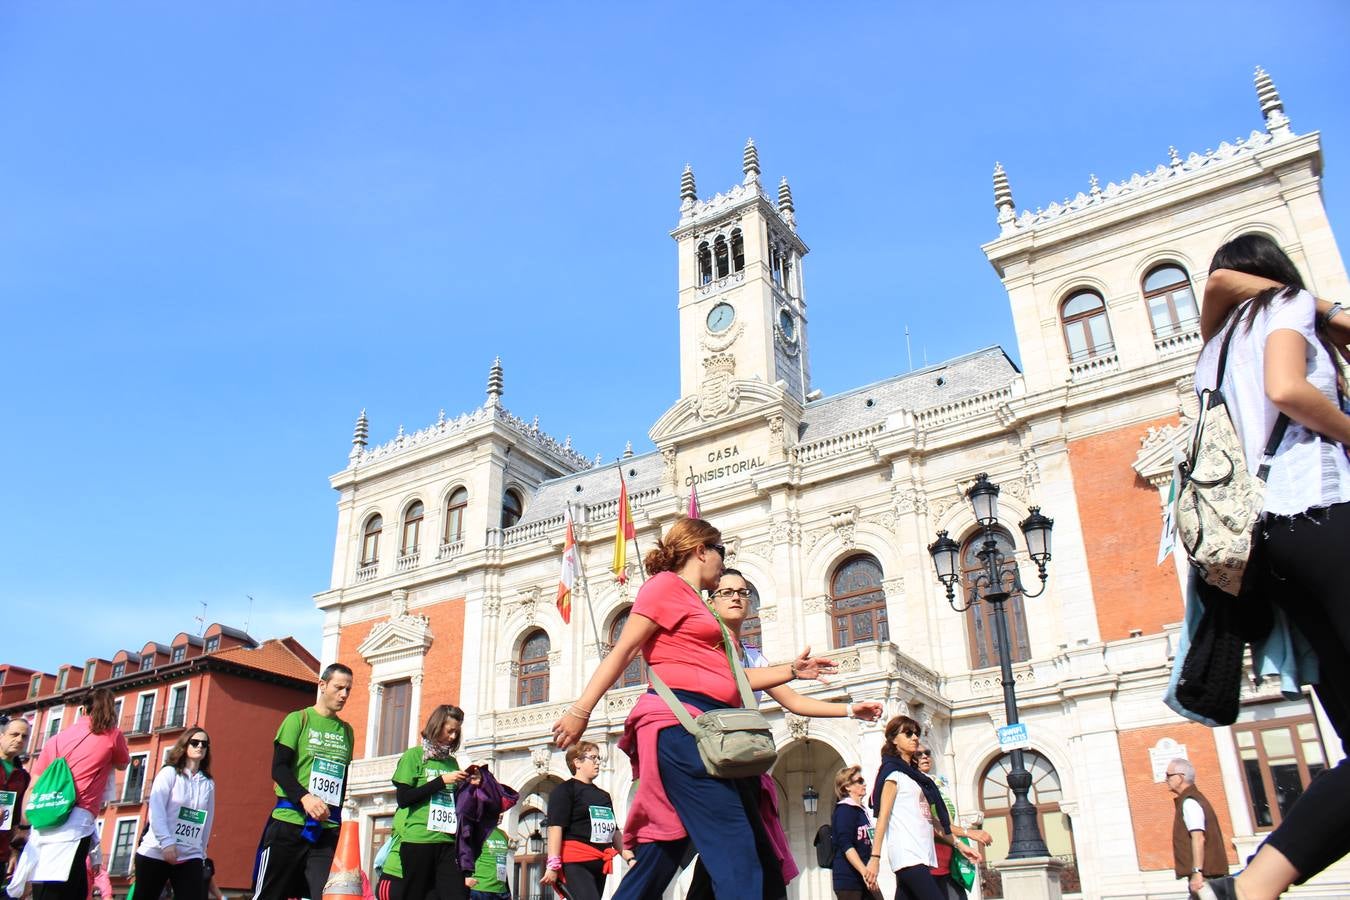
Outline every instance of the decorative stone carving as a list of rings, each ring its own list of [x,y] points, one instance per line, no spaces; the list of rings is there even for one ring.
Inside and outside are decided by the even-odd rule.
[[[735,325],[722,334],[711,334],[705,331],[700,337],[699,342],[701,349],[714,354],[721,353],[731,347],[744,331],[745,319],[738,319]]]
[[[725,550],[724,563],[729,566],[734,566],[736,561],[738,550],[740,546],[740,537],[731,537],[729,538],[724,538],[724,545]]]
[[[859,514],[858,506],[854,506],[831,514],[829,521],[830,527],[846,549],[853,549],[854,541]]]
[[[919,515],[927,515],[929,511],[929,504],[926,496],[922,491],[912,487],[896,490],[896,512],[902,514],[913,513]]]
[[[785,722],[788,734],[791,739],[798,740],[809,739],[811,720],[807,717],[798,715],[794,713],[789,712],[785,714]]]
[[[429,650],[434,638],[429,626],[429,619],[425,616],[408,614],[406,610],[406,591],[399,590],[394,593],[403,595],[401,599],[390,600],[393,608],[402,612],[375,626],[357,649],[362,658],[370,665],[400,661],[424,656]]]
[[[525,624],[533,625],[536,620],[538,602],[542,594],[542,590],[538,586],[520,590],[517,602],[523,613]]]
[[[905,582],[903,576],[899,576],[883,580],[882,584],[884,593],[888,600],[894,598],[901,598],[905,591]]]
[[[958,494],[952,495],[946,495],[933,501],[930,506],[933,518],[939,521],[943,520],[951,508],[965,501],[963,494]]]
[[[777,606],[762,606],[758,614],[761,622],[772,623],[778,621],[778,610]]]
[[[398,618],[407,614],[408,606],[408,592],[404,589],[396,589],[391,592],[390,605],[390,618]]]
[[[673,488],[678,486],[678,478],[676,470],[677,456],[677,449],[673,446],[660,449],[664,466],[663,480]]]
[[[541,745],[531,749],[531,761],[537,773],[542,775],[548,771],[551,754],[551,748],[547,745]]]
[[[519,670],[518,665],[515,661],[510,660],[498,662],[495,667],[497,675],[502,677],[517,678]]]
[[[704,375],[699,395],[693,398],[695,413],[700,420],[705,422],[726,415],[734,410],[739,399],[740,389],[733,381],[735,357],[728,353],[718,353],[703,359]]]
[[[548,661],[551,669],[556,669],[560,664],[562,655],[560,650],[551,650],[548,655]]]
[[[1151,485],[1160,489],[1166,486],[1170,481],[1173,469],[1174,451],[1184,445],[1190,428],[1190,423],[1184,420],[1179,423],[1160,427],[1150,427],[1140,440],[1141,446],[1132,465],[1137,474]]]
[[[501,601],[499,596],[495,594],[489,594],[483,598],[483,609],[485,613],[490,616],[496,616],[500,609],[500,605]]]
[[[832,606],[831,598],[827,595],[821,595],[805,599],[802,604],[803,611],[808,614],[815,613],[826,612],[830,610]]]
[[[801,544],[801,527],[794,513],[789,512],[786,516],[775,520],[771,526],[769,536],[771,541],[776,545],[788,543],[793,544]]]

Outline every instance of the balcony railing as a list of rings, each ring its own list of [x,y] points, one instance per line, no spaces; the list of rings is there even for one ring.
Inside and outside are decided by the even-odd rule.
[[[452,541],[443,542],[438,550],[437,559],[442,561],[451,559],[458,555],[463,551],[464,543],[463,538]]]
[[[396,570],[399,572],[409,571],[417,566],[420,556],[420,552],[416,550],[402,555],[397,560]]]
[[[363,564],[356,570],[355,577],[356,583],[365,583],[375,578],[378,568],[378,560],[372,562]]]

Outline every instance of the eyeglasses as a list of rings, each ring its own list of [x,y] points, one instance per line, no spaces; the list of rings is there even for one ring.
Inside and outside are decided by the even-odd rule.
[[[199,748],[208,748],[211,742],[207,739],[189,739],[188,744],[189,746]]]
[[[737,589],[728,588],[716,590],[712,596],[727,599],[737,597],[744,599],[750,598],[752,593],[750,589],[746,588]]]
[[[860,777],[855,777],[848,782],[849,785],[865,785],[866,783],[865,779],[859,776]]]
[[[589,761],[597,763],[597,764],[601,762],[601,757],[597,754],[587,754],[578,758],[584,761]]]
[[[1174,777],[1185,777],[1180,773],[1166,773],[1165,780]]]
[[[704,545],[708,549],[715,550],[724,560],[726,555],[725,545],[714,543],[709,543]]]
[[[908,737],[912,738],[916,738],[920,737],[920,732],[915,730],[907,729],[902,729],[899,733]]]
[[[931,751],[925,750],[919,750],[914,753],[915,758],[932,758],[932,755]]]

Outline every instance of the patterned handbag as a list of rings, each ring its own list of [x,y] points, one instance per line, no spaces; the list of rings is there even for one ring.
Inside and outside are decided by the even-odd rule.
[[[1181,485],[1177,500],[1176,521],[1181,544],[1204,581],[1230,595],[1238,596],[1252,550],[1255,525],[1264,508],[1264,490],[1273,457],[1289,425],[1289,417],[1281,412],[1274,426],[1255,476],[1248,471],[1242,444],[1227,407],[1222,387],[1230,344],[1242,315],[1241,310],[1234,314],[1220,351],[1215,386],[1200,393],[1200,407],[1187,457],[1180,463]]]

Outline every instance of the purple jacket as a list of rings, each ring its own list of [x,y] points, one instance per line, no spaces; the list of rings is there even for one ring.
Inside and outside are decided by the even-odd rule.
[[[519,798],[518,792],[508,786],[499,783],[485,765],[469,768],[482,778],[478,784],[464,783],[456,793],[456,808],[459,822],[457,847],[460,869],[465,872],[473,872],[486,839],[496,826],[500,814],[515,804]]]

